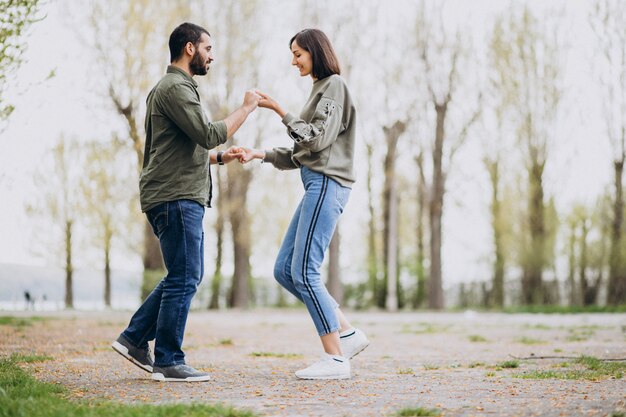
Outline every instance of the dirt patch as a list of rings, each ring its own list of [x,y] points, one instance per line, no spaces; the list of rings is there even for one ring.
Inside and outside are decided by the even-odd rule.
[[[297,380],[292,373],[317,359],[321,346],[306,311],[290,309],[191,313],[184,344],[188,363],[211,373],[212,380],[205,383],[164,384],[152,381],[149,376],[116,354],[109,346],[126,324],[132,312],[67,312],[50,314],[25,326],[0,325],[0,356],[15,353],[52,356],[53,360],[29,365],[40,380],[62,384],[77,398],[105,398],[113,401],[158,403],[181,402],[225,403],[269,416],[393,416],[399,409],[418,406],[443,410],[446,416],[605,416],[625,408],[626,381],[625,377],[594,380],[522,379],[515,377],[534,370],[559,370],[573,365],[571,359],[520,360],[518,368],[504,368],[496,366],[514,357],[547,356],[593,356],[599,358],[626,358],[626,314],[518,315],[466,313],[351,313],[348,317],[369,336],[372,345],[352,361],[353,378],[349,380],[320,382]]]

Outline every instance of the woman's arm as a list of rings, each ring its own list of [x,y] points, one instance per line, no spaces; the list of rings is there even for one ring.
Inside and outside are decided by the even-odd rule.
[[[260,159],[264,162],[271,163],[276,168],[280,170],[286,170],[295,169],[299,167],[292,159],[293,149],[289,148],[280,147],[269,150],[263,150],[243,148],[243,157],[238,158],[241,163],[246,163],[254,159]]]
[[[282,119],[283,124],[287,127],[289,136],[300,146],[314,152],[319,152],[333,144],[343,129],[344,110],[342,106],[345,98],[345,85],[337,78],[333,78],[316,105],[311,121],[307,122],[289,113],[285,112],[275,99],[262,92],[256,91],[262,98],[259,102],[259,107],[264,107],[275,111]]]

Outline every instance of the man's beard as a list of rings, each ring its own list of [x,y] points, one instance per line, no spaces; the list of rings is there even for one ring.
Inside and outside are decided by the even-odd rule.
[[[189,65],[190,70],[193,75],[198,75],[202,76],[207,74],[208,70],[205,62],[200,55],[198,51],[196,51]]]

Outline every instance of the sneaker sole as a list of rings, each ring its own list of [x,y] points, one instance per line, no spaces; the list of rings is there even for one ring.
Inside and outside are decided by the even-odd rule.
[[[111,346],[115,351],[135,365],[145,371],[149,373],[153,373],[153,367],[146,365],[142,364],[129,355],[128,350],[125,346],[116,341],[111,344]]]
[[[310,380],[337,380],[350,379],[352,375],[343,375],[323,376],[300,376],[296,375],[297,379]]]
[[[370,343],[369,340],[368,341],[359,347],[349,358],[350,359],[354,358],[356,356],[363,351],[368,347]]]
[[[210,376],[192,377],[188,377],[183,379],[181,378],[170,378],[166,377],[161,373],[152,373],[152,380],[163,382],[202,382],[210,380]]]

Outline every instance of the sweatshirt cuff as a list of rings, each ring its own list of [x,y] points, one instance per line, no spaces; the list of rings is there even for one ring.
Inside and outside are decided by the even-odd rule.
[[[282,122],[285,126],[289,126],[289,122],[290,124],[296,118],[293,114],[289,113],[288,113],[283,117]]]
[[[273,150],[266,150],[265,152],[265,156],[262,161],[265,163],[269,163],[274,164],[276,159],[276,152]]]
[[[228,138],[227,137],[227,127],[225,122],[223,121],[218,121],[213,123],[214,126],[217,131],[218,135],[219,143],[222,144],[226,142]]]

